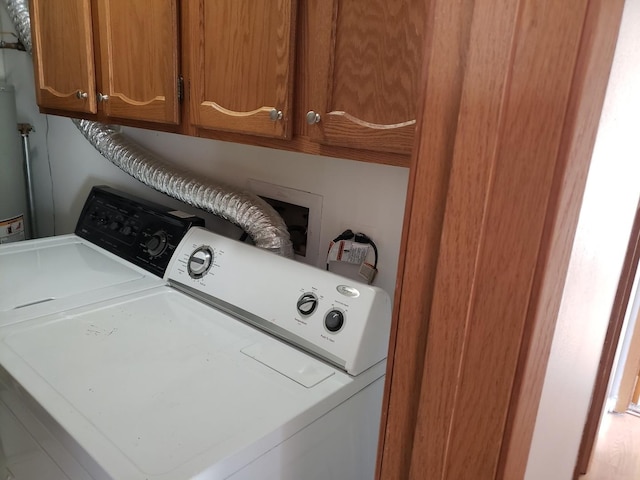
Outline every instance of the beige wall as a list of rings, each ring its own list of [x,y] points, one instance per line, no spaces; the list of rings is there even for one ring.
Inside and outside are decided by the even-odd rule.
[[[640,0],[627,0],[619,39],[579,221],[539,410],[526,475],[526,480],[567,480],[572,478],[605,334],[640,191],[640,29]]]

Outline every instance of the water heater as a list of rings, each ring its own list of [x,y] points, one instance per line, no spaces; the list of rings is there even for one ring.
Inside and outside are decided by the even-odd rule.
[[[16,105],[14,88],[10,85],[0,83],[0,244],[22,240],[29,238],[26,184],[22,158],[20,136],[17,127]]]

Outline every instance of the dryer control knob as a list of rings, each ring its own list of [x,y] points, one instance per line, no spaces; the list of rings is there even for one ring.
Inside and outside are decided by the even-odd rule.
[[[212,266],[214,255],[210,247],[206,246],[200,246],[190,256],[187,263],[188,274],[193,278],[196,279],[202,278]]]
[[[325,316],[325,326],[328,331],[333,332],[337,332],[343,327],[345,318],[344,313],[336,309],[331,309]]]
[[[307,292],[302,295],[298,300],[296,306],[299,313],[304,316],[308,316],[312,314],[316,309],[318,304],[318,300],[317,296],[313,293]]]
[[[167,234],[163,231],[157,231],[146,240],[145,246],[150,257],[154,257],[158,256],[164,252],[167,246]]]

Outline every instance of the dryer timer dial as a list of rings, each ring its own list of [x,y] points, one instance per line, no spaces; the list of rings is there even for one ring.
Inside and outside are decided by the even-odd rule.
[[[187,263],[188,274],[195,279],[201,279],[209,270],[213,263],[214,255],[212,249],[208,246],[200,246],[190,256]]]
[[[145,244],[146,249],[149,256],[153,258],[158,256],[162,254],[166,250],[168,243],[167,233],[161,230],[156,232],[148,238]],[[120,228],[115,221],[108,227],[115,230]],[[116,225],[115,228],[111,226]]]

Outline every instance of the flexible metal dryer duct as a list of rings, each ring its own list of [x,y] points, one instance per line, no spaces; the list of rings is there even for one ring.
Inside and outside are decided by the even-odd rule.
[[[211,181],[204,181],[182,170],[170,165],[153,153],[136,144],[112,127],[96,122],[74,119],[73,122],[91,144],[107,159],[122,170],[152,188],[198,208],[208,211],[229,221],[243,229],[252,239],[256,246],[287,257],[293,257],[293,248],[285,222],[269,204],[254,194],[238,190],[224,184]],[[19,37],[29,53],[32,53],[31,27],[27,0],[5,0],[9,14]]]

